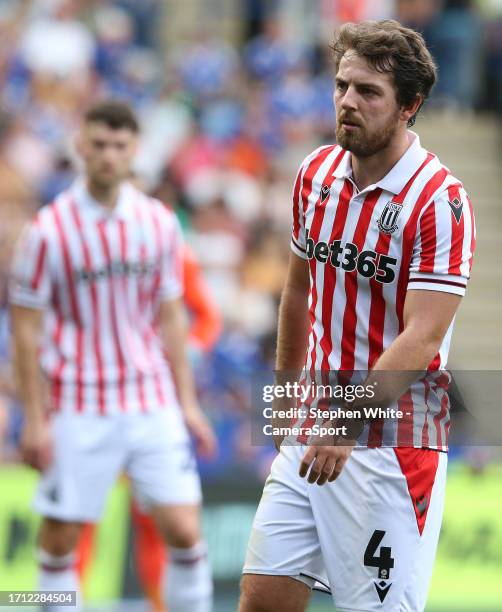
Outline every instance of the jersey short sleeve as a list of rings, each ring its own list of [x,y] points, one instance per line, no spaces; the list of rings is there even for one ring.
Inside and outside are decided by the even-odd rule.
[[[165,245],[161,266],[160,298],[164,301],[174,300],[182,296],[183,292],[183,268],[182,259],[183,241],[181,228],[175,214],[169,211],[168,213],[169,217],[164,233]]]
[[[30,308],[41,309],[46,307],[50,299],[50,289],[51,285],[49,276],[48,255],[48,243],[42,232],[38,223],[34,221],[25,227],[16,245],[11,265],[9,284],[9,299],[10,303]]]
[[[305,166],[305,161],[301,166],[296,177],[293,190],[293,223],[291,243],[291,248],[294,253],[300,257],[307,259],[306,250],[305,216],[305,215],[301,193],[302,180]]]
[[[476,238],[474,217],[470,200],[461,184],[454,184],[443,191],[424,209],[419,221],[410,269],[408,289],[432,290],[456,294],[464,296],[471,269]]]

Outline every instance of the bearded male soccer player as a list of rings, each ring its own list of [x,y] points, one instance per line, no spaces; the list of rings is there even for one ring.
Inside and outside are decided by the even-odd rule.
[[[82,524],[99,520],[108,490],[122,471],[128,473],[137,499],[150,511],[169,549],[170,562],[166,579],[167,600],[170,612],[208,612],[211,608],[212,582],[199,522],[201,492],[189,435],[193,435],[202,453],[211,454],[215,444],[212,430],[198,406],[186,353],[186,322],[182,303],[181,242],[180,229],[173,213],[126,182],[138,141],[138,121],[129,107],[120,102],[107,101],[94,105],[85,116],[76,145],[85,165],[83,176],[51,204],[41,209],[20,240],[14,261],[10,292],[15,350],[15,365],[25,409],[25,422],[21,443],[25,461],[43,472],[34,506],[43,517],[38,542],[41,590],[77,590],[74,552]],[[47,381],[52,419],[48,421],[39,364]]]
[[[277,371],[369,371],[368,379],[386,372],[430,372],[432,382],[415,382],[403,399],[410,415],[398,422],[350,422],[342,439],[332,439],[331,446],[316,438],[285,439],[273,464],[252,528],[244,570],[239,612],[302,612],[307,608],[311,587],[320,585],[331,591],[338,612],[421,611],[425,606],[441,523],[447,458],[448,398],[439,381],[446,364],[454,316],[468,283],[475,240],[473,209],[462,185],[436,157],[422,148],[417,135],[408,130],[434,83],[437,71],[421,36],[392,20],[343,25],[334,42],[335,68],[336,146],[323,146],[307,157],[300,169],[294,187],[292,253],[279,316]],[[407,387],[396,389],[392,381],[379,400],[384,405],[396,404]]]

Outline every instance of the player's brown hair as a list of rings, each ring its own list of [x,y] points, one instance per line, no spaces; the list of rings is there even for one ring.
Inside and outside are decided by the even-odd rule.
[[[378,72],[388,72],[393,74],[396,88],[397,101],[400,106],[409,107],[416,99],[417,95],[423,96],[424,100],[428,97],[437,77],[437,68],[421,34],[409,28],[405,27],[395,20],[384,20],[378,21],[369,20],[358,23],[346,23],[339,29],[331,46],[334,53],[335,67],[337,72],[342,58],[349,49],[355,51],[359,56],[364,57]],[[409,120],[408,125],[412,126],[415,122],[417,113]]]
[[[85,112],[84,119],[85,123],[94,122],[103,123],[113,129],[120,129],[125,128],[130,130],[135,133],[139,132],[139,122],[132,108],[127,103],[117,100],[104,100],[94,104]]]

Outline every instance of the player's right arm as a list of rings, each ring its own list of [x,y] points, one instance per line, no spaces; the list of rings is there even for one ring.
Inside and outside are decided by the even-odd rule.
[[[33,223],[26,228],[18,242],[12,264],[9,288],[9,299],[11,307],[13,350],[13,366],[16,383],[24,410],[25,416],[21,440],[21,450],[24,461],[36,469],[45,470],[52,460],[52,444],[44,401],[45,391],[39,363],[39,349],[42,337],[44,310],[49,300],[50,284],[48,267],[47,242],[37,224]]]
[[[281,386],[288,382],[297,382],[304,363],[308,345],[308,339],[310,327],[308,307],[309,279],[308,261],[291,252],[290,256],[286,283],[282,293],[279,311],[276,359],[276,383]],[[291,398],[275,399],[272,405],[273,413],[291,407]],[[272,427],[285,427],[289,424],[289,420],[285,421],[276,417],[272,417]],[[283,440],[283,436],[274,436],[274,442],[278,450]]]
[[[43,382],[38,360],[38,348],[42,333],[43,312],[39,310],[13,305],[11,310],[13,337],[13,363],[15,379],[24,410],[24,421],[21,439],[21,452],[24,461],[36,469],[43,470],[47,468],[52,458],[52,444],[49,427],[45,412]]]

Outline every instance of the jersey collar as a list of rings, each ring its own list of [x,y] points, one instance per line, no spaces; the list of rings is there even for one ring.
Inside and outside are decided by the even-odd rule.
[[[97,201],[92,197],[88,190],[84,178],[79,178],[74,183],[70,189],[74,199],[79,206],[99,218],[108,219],[116,218],[115,219],[125,218],[130,210],[134,192],[134,188],[130,183],[125,182],[120,186],[118,200],[116,205],[112,210]]]
[[[414,132],[408,130],[411,140],[411,144],[399,160],[386,176],[376,183],[365,188],[361,193],[371,191],[376,188],[380,188],[385,191],[395,194],[399,194],[413,175],[425,160],[428,152],[421,146],[419,136]],[[351,156],[350,152],[346,152],[341,161],[333,173],[336,178],[347,178],[352,179],[352,175]]]

